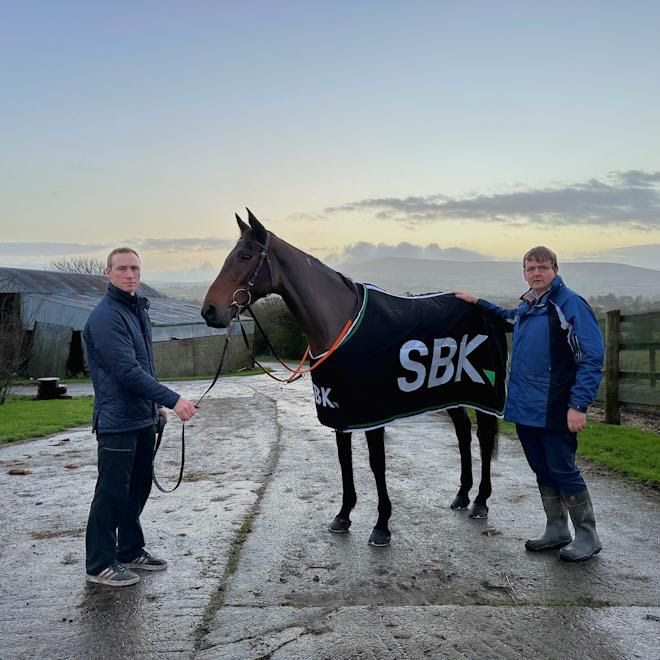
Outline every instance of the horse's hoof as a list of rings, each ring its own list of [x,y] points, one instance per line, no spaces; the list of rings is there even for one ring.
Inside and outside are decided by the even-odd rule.
[[[467,495],[463,495],[458,493],[450,506],[450,509],[457,510],[467,509],[468,505],[469,505],[470,501],[469,497]]]
[[[337,516],[333,520],[328,527],[329,531],[335,533],[344,533],[348,532],[352,521],[349,519],[344,519]]]
[[[388,530],[387,532],[374,528],[369,538],[368,543],[369,545],[377,547],[384,547],[390,545],[391,534]]]
[[[473,505],[469,514],[469,517],[475,519],[488,519],[488,508],[485,504],[481,504],[476,502]]]

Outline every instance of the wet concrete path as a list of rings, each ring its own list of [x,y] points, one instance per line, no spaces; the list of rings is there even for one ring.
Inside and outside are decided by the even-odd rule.
[[[393,505],[391,547],[378,550],[366,544],[376,517],[376,496],[363,434],[353,438],[358,503],[349,535],[331,535],[325,528],[340,507],[341,484],[333,433],[317,424],[308,379],[284,387],[264,377],[221,379],[188,429],[186,469],[183,485],[172,495],[154,491],[142,517],[149,550],[167,558],[171,566],[164,573],[144,574],[139,585],[118,590],[84,583],[84,528],[96,477],[96,446],[89,428],[0,448],[0,488],[2,495],[0,550],[0,658],[154,657],[209,658],[660,658],[659,495],[593,470],[585,470],[598,517],[603,552],[587,564],[564,564],[551,554],[531,555],[523,550],[524,539],[542,530],[542,511],[532,476],[517,443],[501,437],[488,521],[474,521],[447,508],[458,486],[459,456],[451,424],[443,413],[395,423],[386,433],[388,484]],[[173,423],[156,467],[165,486],[177,476],[179,423]],[[172,384],[186,396],[200,396],[207,383]]]

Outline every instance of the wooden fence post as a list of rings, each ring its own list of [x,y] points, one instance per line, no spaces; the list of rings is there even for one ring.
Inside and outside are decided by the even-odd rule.
[[[605,422],[609,424],[620,424],[619,379],[619,354],[620,332],[620,310],[612,310],[607,312],[606,323],[605,360]]]
[[[651,375],[650,380],[650,387],[655,389],[656,383],[656,349],[652,347],[649,351],[649,367]]]

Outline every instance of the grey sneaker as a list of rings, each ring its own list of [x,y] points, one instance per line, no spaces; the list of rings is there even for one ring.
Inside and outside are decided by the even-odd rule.
[[[117,587],[133,585],[139,581],[139,576],[127,569],[116,561],[97,575],[85,574],[86,581],[105,585]]]
[[[167,568],[167,561],[153,556],[145,550],[142,550],[140,554],[136,558],[129,562],[122,562],[123,566],[127,568],[155,571],[164,570]]]

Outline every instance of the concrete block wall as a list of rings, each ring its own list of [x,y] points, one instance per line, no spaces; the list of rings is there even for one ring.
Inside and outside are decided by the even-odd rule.
[[[188,339],[154,342],[153,346],[154,360],[156,372],[159,377],[206,376],[215,374],[225,341],[225,334]],[[253,363],[241,336],[232,336],[224,362],[222,372],[229,372],[244,368],[253,368]],[[254,336],[250,336],[251,350],[253,347]]]

